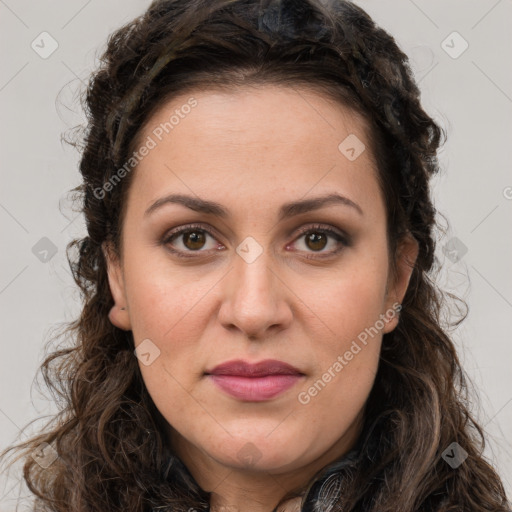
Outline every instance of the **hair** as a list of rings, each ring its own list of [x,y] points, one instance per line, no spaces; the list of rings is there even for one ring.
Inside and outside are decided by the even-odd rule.
[[[83,300],[82,312],[64,331],[74,342],[49,354],[39,368],[50,391],[58,398],[59,411],[39,434],[14,447],[24,456],[23,477],[34,498],[34,510],[61,512],[116,512],[208,510],[210,493],[203,491],[166,442],[164,420],[146,390],[135,355],[133,335],[114,326],[107,317],[114,303],[108,283],[106,262],[102,247],[108,242],[119,253],[126,196],[133,173],[128,173],[112,187],[104,186],[130,158],[151,115],[169,99],[195,91],[271,85],[313,89],[357,113],[367,121],[372,152],[378,163],[378,178],[386,206],[389,252],[394,262],[401,239],[410,233],[420,246],[396,329],[383,336],[378,372],[366,405],[364,422],[356,448],[317,474],[300,493],[291,491],[279,503],[292,496],[302,496],[301,511],[386,512],[474,510],[505,511],[509,506],[501,479],[483,456],[485,442],[483,430],[471,413],[467,381],[441,313],[452,295],[442,291],[432,278],[440,262],[435,256],[436,211],[430,198],[429,179],[439,171],[437,153],[445,133],[422,108],[419,93],[406,57],[390,34],[378,27],[360,7],[343,0],[157,0],[140,16],[113,33],[84,94],[88,122],[80,147],[82,184],[75,189],[86,222],[87,235],[68,244],[68,260]],[[45,469],[29,455],[46,442],[58,452],[58,458]],[[467,452],[467,459],[454,470],[441,455],[454,442]]]

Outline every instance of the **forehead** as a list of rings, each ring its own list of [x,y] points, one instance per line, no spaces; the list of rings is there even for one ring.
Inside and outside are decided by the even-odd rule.
[[[270,85],[235,89],[231,91],[209,90],[195,90],[175,97],[160,106],[145,124],[138,137],[138,147],[149,143],[151,149],[137,166],[132,186],[136,186],[139,199],[147,203],[161,194],[179,189],[202,196],[229,197],[249,196],[260,206],[281,194],[302,197],[310,191],[320,193],[342,187],[344,193],[357,196],[377,194],[376,163],[370,147],[369,128],[362,115],[312,89]]]
[[[255,141],[260,144],[266,142],[273,145],[309,142],[314,143],[328,135],[327,143],[332,142],[336,143],[346,130],[358,131],[362,137],[368,137],[370,131],[368,123],[362,114],[319,90],[314,89],[312,85],[289,86],[280,84],[268,84],[256,86],[240,86],[227,89],[209,89],[205,90],[193,89],[163,101],[145,122],[137,138],[139,145],[146,136],[152,136],[158,142],[181,135],[188,135],[192,129],[197,139],[207,131],[208,137],[217,143],[224,139],[226,143],[247,142]]]

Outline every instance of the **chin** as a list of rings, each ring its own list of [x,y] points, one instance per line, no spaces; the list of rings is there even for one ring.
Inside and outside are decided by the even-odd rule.
[[[263,432],[253,432],[253,436],[248,440],[246,436],[238,437],[234,436],[221,446],[222,451],[216,450],[217,453],[211,453],[212,456],[224,465],[232,467],[233,469],[262,471],[269,472],[279,472],[286,469],[295,467],[298,457],[302,457],[303,453],[303,444],[297,441],[297,436],[290,434],[286,436],[288,441],[285,445],[276,435],[275,439],[268,435],[269,431]]]

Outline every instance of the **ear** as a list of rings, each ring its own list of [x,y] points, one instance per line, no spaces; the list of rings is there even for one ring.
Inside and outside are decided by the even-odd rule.
[[[409,233],[402,240],[397,248],[396,263],[396,273],[390,273],[390,277],[388,283],[385,303],[386,307],[386,321],[383,333],[390,332],[395,329],[398,324],[399,318],[399,312],[401,308],[401,304],[406,293],[419,251],[419,245],[416,239]]]
[[[121,263],[118,256],[108,242],[102,243],[102,250],[106,261],[108,278],[111,293],[114,300],[114,304],[109,313],[109,319],[112,324],[119,328],[127,331],[131,330],[131,324],[127,306],[125,291],[124,278]]]

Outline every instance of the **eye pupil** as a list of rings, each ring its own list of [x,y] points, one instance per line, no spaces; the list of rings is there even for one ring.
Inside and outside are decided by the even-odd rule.
[[[321,234],[314,232],[307,235],[307,244],[310,249],[316,250],[320,250],[324,248],[327,242],[327,240],[325,234]]]
[[[190,249],[200,249],[204,245],[205,241],[205,237],[204,233],[196,231],[190,231],[183,234],[185,246]],[[190,243],[193,245],[188,245]]]

